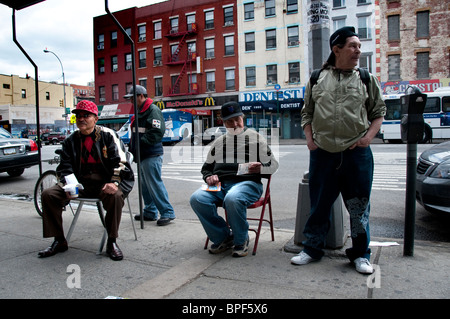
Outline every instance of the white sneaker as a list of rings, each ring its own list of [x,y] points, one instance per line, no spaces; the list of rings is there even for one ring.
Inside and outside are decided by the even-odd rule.
[[[291,263],[297,265],[305,265],[309,263],[318,260],[313,258],[303,251],[302,250],[299,254],[291,258]]]
[[[355,259],[354,262],[356,269],[359,273],[366,274],[372,274],[373,272],[373,268],[368,259],[360,257],[360,258]]]

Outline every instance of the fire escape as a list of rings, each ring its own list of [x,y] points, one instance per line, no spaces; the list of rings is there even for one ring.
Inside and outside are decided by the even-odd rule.
[[[187,31],[171,30],[169,34],[165,35],[165,37],[172,40],[179,39],[177,49],[170,55],[168,60],[165,64],[169,66],[182,66],[178,77],[169,89],[169,93],[165,96],[193,95],[198,94],[198,87],[197,83],[190,83],[192,72],[196,62],[196,52],[192,52],[187,48],[186,41],[190,36],[197,34],[197,25],[194,23],[189,26]],[[180,88],[184,77],[187,73],[187,83],[186,87],[188,92],[180,92]],[[187,53],[183,58],[183,51]]]

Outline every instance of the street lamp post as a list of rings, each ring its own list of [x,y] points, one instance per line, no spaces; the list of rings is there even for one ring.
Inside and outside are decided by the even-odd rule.
[[[67,121],[66,104],[66,98],[65,81],[65,77],[64,72],[63,65],[59,57],[52,51],[45,49],[42,51],[45,53],[52,53],[58,60],[61,66],[62,72],[63,81],[64,99],[64,106],[63,104],[64,110],[64,117],[66,129],[66,135],[68,131],[67,125]]]

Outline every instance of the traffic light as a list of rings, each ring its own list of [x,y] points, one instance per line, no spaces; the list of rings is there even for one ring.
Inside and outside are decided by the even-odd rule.
[[[60,107],[64,107],[64,101],[63,100],[59,100],[60,104]]]

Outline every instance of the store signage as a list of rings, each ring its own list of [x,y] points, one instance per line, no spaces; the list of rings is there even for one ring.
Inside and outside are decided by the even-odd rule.
[[[283,91],[278,92],[274,90],[259,91],[245,92],[241,92],[240,95],[239,101],[242,102],[268,101],[272,101],[277,100],[277,92],[279,100],[284,99],[282,100],[295,99],[303,99],[304,95],[304,87],[295,89],[283,89]]]

